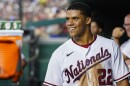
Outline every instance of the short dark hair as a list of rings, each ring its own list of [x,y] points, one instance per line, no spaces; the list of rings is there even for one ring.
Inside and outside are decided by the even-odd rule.
[[[85,3],[81,2],[75,2],[71,4],[67,9],[67,11],[70,10],[79,10],[83,13],[82,14],[88,17],[91,17],[91,10],[89,6]]]

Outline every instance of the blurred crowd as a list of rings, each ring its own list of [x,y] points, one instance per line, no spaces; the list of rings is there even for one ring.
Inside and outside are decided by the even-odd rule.
[[[65,16],[65,9],[68,4],[68,1],[66,0],[20,0],[22,1],[18,0],[0,0],[0,20],[18,20],[22,18],[22,24],[23,28],[26,28],[26,23],[30,21],[36,22],[40,20],[52,19],[59,18],[64,18]],[[61,29],[63,28],[64,30],[64,24],[60,25],[59,24],[55,24],[55,25],[39,27],[35,27],[33,28],[37,28],[36,34],[41,34],[45,36],[50,36],[55,37],[60,34],[60,33],[64,31],[65,33],[65,31]],[[20,12],[20,8],[21,10],[23,12]],[[20,5],[21,3],[21,7]],[[20,14],[21,13],[23,14]]]

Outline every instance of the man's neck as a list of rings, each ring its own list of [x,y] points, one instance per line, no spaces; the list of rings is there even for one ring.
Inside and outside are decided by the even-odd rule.
[[[87,34],[81,37],[74,37],[72,38],[74,42],[75,41],[77,44],[82,45],[86,45],[90,43],[94,40],[94,35],[92,34]]]

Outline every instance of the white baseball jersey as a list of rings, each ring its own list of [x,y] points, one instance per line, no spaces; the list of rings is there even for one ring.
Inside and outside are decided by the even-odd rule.
[[[130,57],[130,39],[128,40],[121,45],[121,49],[122,53],[128,57],[129,59]]]
[[[55,51],[52,56],[48,65],[48,69],[46,75],[44,83],[43,82],[44,86],[116,86],[115,82],[121,81],[123,79],[129,76],[128,68],[127,67],[124,63],[123,57],[118,46],[114,41],[100,36],[96,36],[94,41],[91,43],[85,46],[81,46],[75,43],[74,43],[72,39],[70,39],[62,45],[57,49]]]

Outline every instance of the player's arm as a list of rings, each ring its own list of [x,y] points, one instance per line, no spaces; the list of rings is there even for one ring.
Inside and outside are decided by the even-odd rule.
[[[117,86],[130,86],[128,79],[127,77],[126,79],[124,79],[121,81],[117,82]]]

